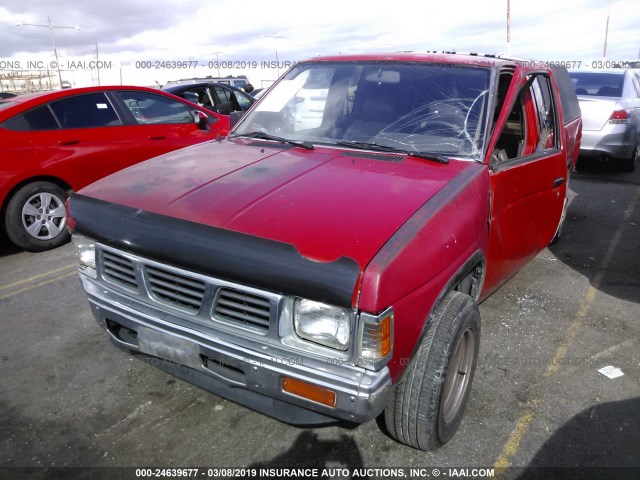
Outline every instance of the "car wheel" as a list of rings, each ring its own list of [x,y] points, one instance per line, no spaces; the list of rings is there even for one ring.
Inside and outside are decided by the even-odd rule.
[[[480,336],[480,315],[477,305],[469,295],[459,292],[451,292],[442,300],[422,341],[403,378],[394,388],[387,402],[384,413],[387,430],[399,442],[420,450],[433,450],[443,445],[453,437],[461,422],[467,403],[476,367]]]
[[[67,195],[63,189],[53,183],[42,181],[38,181],[23,186],[13,195],[8,203],[5,218],[5,229],[10,240],[16,245],[28,251],[45,251],[56,247],[68,241],[70,235],[66,228],[66,221],[65,202]]]
[[[622,170],[628,172],[633,172],[635,169],[638,157],[640,156],[640,142],[638,142],[630,158],[624,159],[622,165]]]

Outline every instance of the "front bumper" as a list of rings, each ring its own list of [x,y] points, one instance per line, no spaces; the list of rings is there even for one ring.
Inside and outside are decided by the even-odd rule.
[[[174,314],[114,290],[110,286],[81,274],[83,287],[87,293],[92,312],[98,323],[108,332],[112,342],[118,347],[127,350],[153,365],[215,394],[285,422],[298,425],[314,425],[335,422],[339,420],[361,423],[371,420],[382,412],[391,383],[387,366],[376,373],[357,366],[328,362],[324,359],[280,346],[260,342],[247,336],[234,338],[223,331],[213,333],[189,328],[172,319]],[[282,391],[282,376],[286,376],[332,390],[337,395],[334,408]]]
[[[591,157],[602,157],[602,156],[619,159],[626,159],[631,158],[635,148],[638,136],[634,125],[628,124],[607,124],[600,130],[583,130],[582,135],[580,151],[580,155]]]

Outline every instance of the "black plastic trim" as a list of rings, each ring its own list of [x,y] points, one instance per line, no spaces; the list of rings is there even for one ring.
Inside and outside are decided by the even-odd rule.
[[[554,148],[541,151],[542,152],[535,152],[529,155],[514,158],[491,166],[491,171],[495,173],[514,167],[529,163],[552,156],[561,154],[566,152],[559,148]]]
[[[386,154],[366,152],[362,152],[346,151],[339,156],[342,157],[346,157],[376,160],[398,163],[405,159],[406,159],[406,155],[390,154]]]
[[[264,141],[253,141],[249,143],[248,142],[247,146],[262,148],[275,148],[283,150],[288,150],[295,147],[292,145],[282,144]]]
[[[137,254],[146,258],[207,275],[274,292],[289,294],[351,309],[354,291],[361,271],[358,263],[353,258],[343,257],[331,262],[319,262],[303,257],[293,245],[184,220],[116,204],[78,194],[72,194],[69,206],[70,217],[75,220],[75,231],[111,247]]]

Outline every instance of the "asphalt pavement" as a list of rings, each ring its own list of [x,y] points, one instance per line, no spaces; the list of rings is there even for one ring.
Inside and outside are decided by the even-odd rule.
[[[75,270],[75,260],[71,244],[46,253],[22,253],[4,242],[0,245],[0,324],[2,328],[0,386],[0,478],[94,478],[95,469],[54,470],[49,467],[243,467],[248,468],[303,467],[362,468],[374,478],[378,467],[425,467],[423,478],[436,468],[452,477],[451,468],[487,468],[501,478],[533,478],[540,467],[563,467],[616,468],[616,478],[640,478],[640,170],[627,174],[605,166],[580,163],[569,184],[573,195],[562,240],[542,252],[516,276],[481,305],[482,335],[478,369],[466,415],[455,439],[436,452],[426,453],[401,445],[386,435],[375,421],[358,426],[344,425],[307,429],[290,426],[254,412],[174,378],[112,346],[91,315]],[[611,379],[597,371],[609,365],[620,369],[624,375]],[[105,470],[112,478],[134,478],[132,471]]]

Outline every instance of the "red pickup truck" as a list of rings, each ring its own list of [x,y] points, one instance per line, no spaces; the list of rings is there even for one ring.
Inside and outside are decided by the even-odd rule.
[[[71,196],[67,217],[78,253],[80,277],[94,315],[114,344],[187,381],[260,412],[293,424],[310,425],[344,420],[363,423],[383,413],[389,432],[399,441],[418,449],[434,449],[451,439],[460,424],[471,388],[480,339],[479,304],[559,235],[566,206],[567,181],[579,151],[581,124],[579,107],[566,70],[523,61],[473,55],[439,54],[390,54],[316,58],[296,64],[239,121],[228,138],[178,150],[116,173]]]

